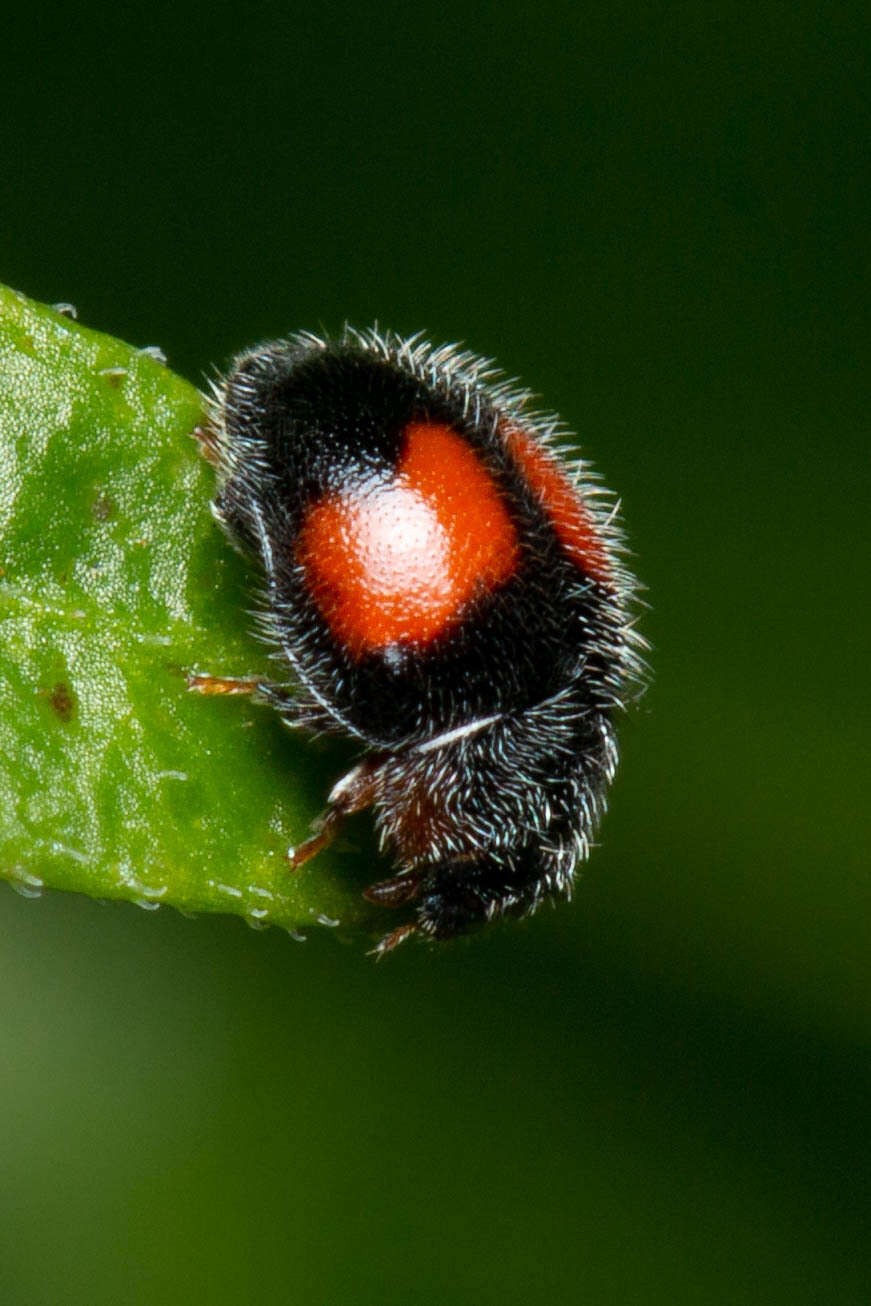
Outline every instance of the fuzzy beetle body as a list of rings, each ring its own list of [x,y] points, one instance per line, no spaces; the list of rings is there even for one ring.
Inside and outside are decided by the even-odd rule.
[[[293,687],[194,675],[190,686],[203,692],[250,692],[276,706],[287,724],[351,735],[365,750],[361,762],[333,788],[317,834],[288,856],[298,866],[326,844],[345,814],[373,804],[381,841],[398,858],[399,874],[366,890],[370,900],[387,905],[413,904],[416,918],[385,936],[376,951],[387,951],[416,929],[439,940],[507,911],[532,912],[544,897],[569,893],[575,865],[587,855],[618,759],[612,718],[642,670],[632,623],[635,583],[623,564],[615,509],[585,464],[564,462],[552,444],[559,425],[528,411],[529,396],[497,378],[486,362],[450,347],[436,349],[418,339],[347,329],[337,342],[303,334],[242,354],[217,390],[211,424],[198,438],[219,473],[214,513],[235,545],[258,561],[265,579],[264,630],[293,671]]]

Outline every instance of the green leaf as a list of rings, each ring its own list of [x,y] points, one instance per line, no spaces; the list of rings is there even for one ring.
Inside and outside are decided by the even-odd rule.
[[[360,925],[373,919],[339,854],[320,857],[293,875],[284,851],[303,837],[329,783],[317,748],[284,731],[275,714],[244,699],[211,699],[186,692],[185,676],[191,669],[226,675],[270,674],[270,662],[250,631],[251,574],[229,547],[208,512],[213,478],[189,435],[202,417],[202,396],[148,353],[83,328],[58,312],[0,287],[0,874],[24,893],[38,893],[42,886],[187,910],[231,912],[297,932],[316,922]]]

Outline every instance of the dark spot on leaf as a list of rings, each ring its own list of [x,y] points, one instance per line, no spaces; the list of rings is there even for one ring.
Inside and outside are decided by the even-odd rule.
[[[106,521],[110,519],[114,516],[116,509],[114,502],[105,494],[99,493],[91,505],[91,512],[95,519],[99,521]]]
[[[75,697],[69,686],[63,682],[57,682],[50,691],[45,691],[51,708],[63,723],[69,722],[74,714],[76,703]]]

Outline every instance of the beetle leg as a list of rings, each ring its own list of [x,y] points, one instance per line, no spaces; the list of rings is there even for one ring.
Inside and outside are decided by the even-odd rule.
[[[287,857],[292,869],[297,869],[317,854],[334,839],[347,816],[367,808],[374,801],[381,759],[376,757],[366,757],[336,783],[329,795],[327,809],[313,824],[313,834],[301,844],[288,850]]]
[[[373,955],[378,960],[397,947],[418,930],[418,926],[413,923],[400,926],[382,938],[375,947],[371,950],[369,955]]]

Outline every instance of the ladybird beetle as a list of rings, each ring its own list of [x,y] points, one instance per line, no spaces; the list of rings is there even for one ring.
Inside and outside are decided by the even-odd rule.
[[[374,951],[381,956],[415,932],[440,941],[505,913],[530,913],[547,897],[569,895],[575,867],[588,854],[618,760],[613,717],[643,680],[642,641],[634,627],[637,585],[626,566],[616,505],[584,461],[567,459],[556,445],[564,430],[555,418],[533,412],[530,396],[471,353],[379,331],[346,329],[337,340],[303,333],[242,353],[214,391],[209,423],[195,434],[218,474],[213,513],[235,546],[258,563],[263,579],[262,630],[291,674],[292,684],[194,674],[189,687],[203,693],[246,693],[274,707],[289,726],[348,735],[361,746],[361,760],[334,786],[312,836],[287,856],[297,868],[330,842],[346,815],[371,806],[382,846],[395,856],[397,873],[364,891],[373,904],[409,908],[414,917],[384,936]]]

